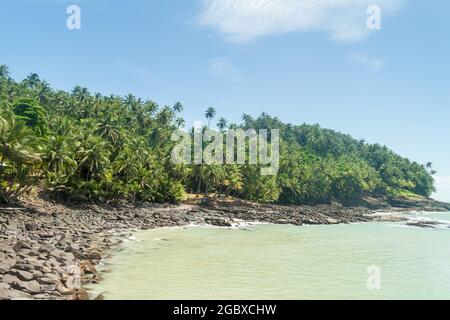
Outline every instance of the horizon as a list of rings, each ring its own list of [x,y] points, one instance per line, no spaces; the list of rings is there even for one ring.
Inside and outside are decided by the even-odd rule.
[[[422,164],[431,161],[437,171],[435,199],[450,202],[450,151],[439,141],[450,135],[448,124],[450,93],[446,87],[446,76],[450,68],[449,60],[450,45],[441,40],[445,35],[444,20],[450,4],[444,3],[430,5],[408,1],[382,1],[382,30],[367,32],[354,27],[331,23],[329,10],[325,7],[316,17],[313,10],[293,11],[295,16],[272,16],[253,1],[242,2],[233,0],[234,7],[245,11],[247,4],[253,10],[252,23],[246,23],[247,18],[221,0],[197,1],[193,4],[175,0],[159,3],[124,4],[117,0],[77,1],[29,0],[21,2],[8,0],[0,8],[0,31],[5,47],[14,47],[15,51],[1,50],[0,63],[8,66],[14,79],[21,80],[34,71],[54,88],[70,91],[77,84],[104,95],[132,93],[137,96],[150,99],[161,105],[172,105],[178,100],[186,107],[183,116],[189,125],[201,120],[205,109],[211,106],[231,122],[240,122],[240,116],[245,113],[255,116],[265,112],[291,124],[314,123],[371,143],[381,143],[402,156]],[[81,9],[81,30],[66,29],[67,7],[76,3]],[[289,28],[281,22],[286,20],[292,22]],[[316,18],[324,23],[307,22]],[[304,9],[314,4],[304,4]]]

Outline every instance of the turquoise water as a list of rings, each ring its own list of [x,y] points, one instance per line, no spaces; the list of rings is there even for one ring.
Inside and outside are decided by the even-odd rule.
[[[110,272],[104,274],[104,281],[90,289],[95,292],[103,292],[106,299],[450,299],[450,213],[425,214],[426,219],[440,220],[445,223],[438,229],[425,229],[407,226],[403,223],[375,223],[323,226],[256,225],[233,229],[204,227],[166,228],[139,232],[120,249],[109,261]],[[379,281],[370,281],[370,290],[368,286],[369,270],[378,272],[370,277]]]

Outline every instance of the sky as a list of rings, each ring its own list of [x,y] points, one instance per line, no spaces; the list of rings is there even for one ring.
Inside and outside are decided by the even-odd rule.
[[[448,76],[450,72],[450,1],[390,0],[132,0],[2,0],[0,4],[0,64],[8,65],[14,78],[20,80],[32,72],[37,73],[55,88],[70,90],[77,84],[106,95],[132,93],[139,97],[152,99],[161,105],[171,105],[180,100],[185,108],[183,115],[190,126],[202,119],[205,109],[211,106],[217,109],[219,115],[233,122],[239,122],[243,112],[255,116],[264,111],[292,124],[314,123],[364,139],[368,142],[384,144],[398,153],[420,163],[432,162],[437,172],[438,199],[450,201],[450,81]],[[69,30],[65,24],[69,16],[66,11],[69,5],[78,5],[81,11],[81,30]],[[381,9],[381,30],[368,30],[366,22],[370,15],[366,9],[374,4]]]

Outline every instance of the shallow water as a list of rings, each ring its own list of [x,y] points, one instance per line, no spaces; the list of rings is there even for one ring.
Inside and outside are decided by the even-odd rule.
[[[95,292],[103,292],[106,299],[450,299],[450,213],[425,214],[426,220],[433,219],[448,223],[437,229],[425,229],[407,226],[403,223],[375,223],[323,226],[311,226],[259,225],[232,229],[205,227],[167,228],[138,232],[132,240],[125,242],[122,248],[109,261],[111,271],[104,274],[104,281],[90,288]],[[371,290],[368,286],[369,271],[371,266],[379,267],[380,277],[372,274]],[[424,219],[421,214],[412,218]],[[378,288],[376,279],[380,279]]]

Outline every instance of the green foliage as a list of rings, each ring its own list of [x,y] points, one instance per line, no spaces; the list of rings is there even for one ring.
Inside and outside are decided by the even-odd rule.
[[[123,97],[92,94],[88,89],[76,86],[71,93],[53,90],[34,73],[19,83],[10,78],[7,66],[0,66],[0,201],[12,201],[35,186],[42,185],[48,192],[77,200],[92,201],[143,201],[150,202],[179,201],[185,197],[185,192],[224,194],[262,202],[303,203],[320,203],[336,199],[346,201],[367,194],[387,194],[399,196],[430,195],[434,190],[433,170],[431,164],[421,165],[399,156],[385,146],[366,144],[347,135],[313,125],[295,125],[285,124],[265,113],[256,118],[246,115],[242,116],[242,124],[229,124],[225,118],[219,118],[217,125],[222,133],[226,129],[279,129],[281,138],[280,167],[278,176],[262,176],[259,165],[175,165],[170,162],[170,154],[174,144],[169,140],[173,131],[185,124],[180,115],[184,107],[178,102],[172,107],[166,106],[160,107],[151,100],[144,101],[130,94]],[[209,125],[217,113],[213,107],[204,112]]]
[[[18,120],[14,114],[6,104],[2,104],[0,108],[0,202],[9,202],[16,199],[30,188],[36,181],[37,177],[33,175],[33,171],[41,161],[40,156],[38,152],[40,147],[31,129],[27,127],[24,123]]]
[[[14,106],[13,111],[16,115],[18,120],[22,120],[27,126],[31,127],[37,136],[42,137],[46,136],[48,133],[48,126],[46,118],[46,113],[45,109],[32,99],[26,98],[20,98]]]

